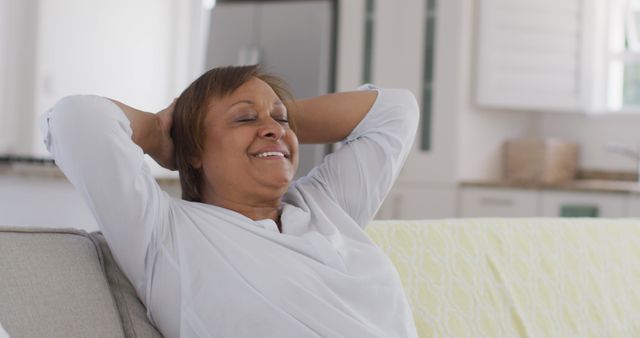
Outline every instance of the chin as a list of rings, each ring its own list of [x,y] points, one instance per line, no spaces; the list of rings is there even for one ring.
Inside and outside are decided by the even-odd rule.
[[[292,178],[286,178],[281,181],[281,185],[278,186],[283,187],[288,188],[292,182]]]
[[[265,185],[274,187],[275,188],[279,189],[284,188],[288,188],[289,186],[292,182],[292,177],[284,177],[272,178],[268,178],[264,177],[267,179],[263,181]]]

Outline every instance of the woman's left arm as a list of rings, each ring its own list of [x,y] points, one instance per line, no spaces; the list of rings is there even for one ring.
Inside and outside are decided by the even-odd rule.
[[[288,105],[290,115],[295,125],[296,133],[300,143],[335,143],[345,139],[367,114],[376,100],[377,91],[354,91],[329,94],[295,101]]]
[[[341,141],[342,145],[338,150],[326,156],[321,164],[317,166],[301,184],[310,184],[324,190],[363,228],[370,222],[396,179],[405,160],[409,154],[418,125],[418,107],[414,96],[410,91],[402,89],[378,89],[367,85],[368,90],[333,94],[298,101],[293,107],[292,116],[301,143],[331,143]]]

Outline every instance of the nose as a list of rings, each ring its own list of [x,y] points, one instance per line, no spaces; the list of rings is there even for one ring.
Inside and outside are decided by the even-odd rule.
[[[277,140],[281,139],[285,134],[285,130],[283,126],[279,123],[273,119],[269,117],[264,122],[260,127],[259,132],[259,136],[265,138]]]

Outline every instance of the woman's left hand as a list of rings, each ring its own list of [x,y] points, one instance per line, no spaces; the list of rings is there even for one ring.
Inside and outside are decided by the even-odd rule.
[[[150,154],[151,157],[163,167],[172,170],[177,170],[177,166],[175,160],[175,146],[172,138],[171,137],[171,129],[173,121],[173,115],[176,99],[166,108],[157,113],[156,115],[161,132],[161,137],[158,144],[156,146],[156,150],[155,154]]]

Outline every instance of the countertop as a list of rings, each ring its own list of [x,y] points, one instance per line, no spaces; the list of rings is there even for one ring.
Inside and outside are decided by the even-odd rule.
[[[549,190],[559,190],[585,192],[626,193],[640,194],[640,183],[635,181],[635,174],[624,172],[620,173],[583,170],[579,172],[576,180],[558,183],[535,183],[513,182],[502,180],[471,180],[459,182],[461,187],[484,187],[505,188],[538,190],[542,189]],[[46,178],[67,180],[64,175],[51,159],[23,157],[0,157],[0,176],[15,176],[23,178]],[[155,179],[163,186],[179,186],[179,179],[160,177]]]
[[[493,187],[506,188],[529,189],[535,190],[539,189],[552,190],[563,190],[583,192],[629,193],[640,194],[640,184],[634,181],[609,180],[603,179],[577,179],[575,180],[559,183],[532,183],[510,182],[497,180],[493,181],[464,181],[459,184],[464,187]]]
[[[0,156],[0,176],[12,176],[22,178],[35,178],[54,179],[67,180],[64,174],[56,165],[52,159],[41,158],[6,156]],[[156,177],[156,181],[163,186],[179,186],[179,178],[175,177]]]

